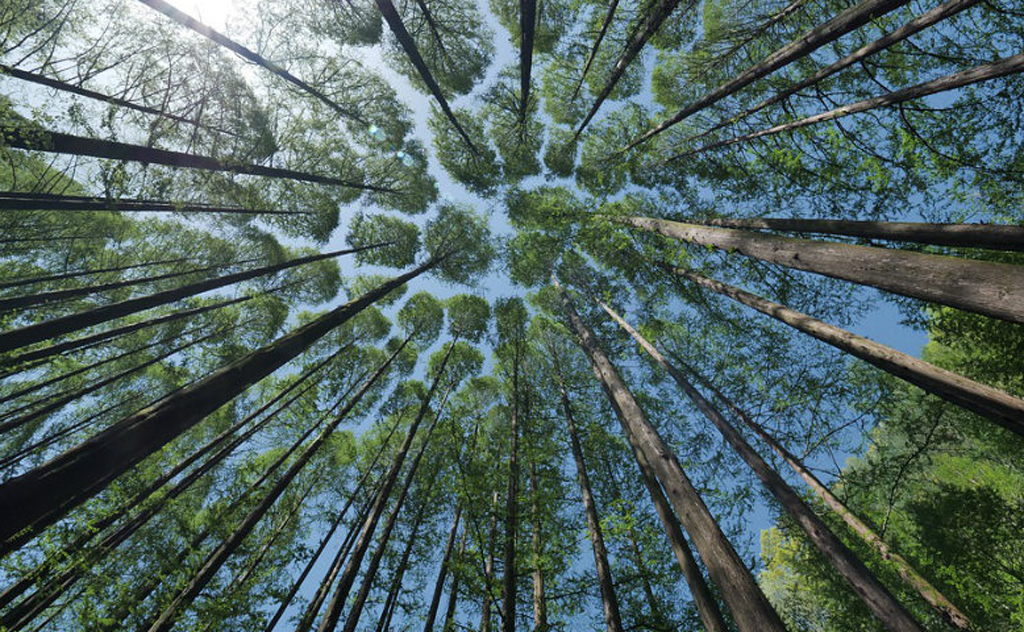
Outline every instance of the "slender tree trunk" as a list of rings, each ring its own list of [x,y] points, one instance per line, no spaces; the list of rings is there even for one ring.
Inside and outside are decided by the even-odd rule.
[[[106,103],[194,126],[203,128],[214,132],[236,137],[241,136],[234,132],[217,127],[204,124],[198,120],[174,114],[116,97],[104,94],[62,81],[2,64],[0,64],[0,73],[28,82],[41,85],[61,91],[75,94]]]
[[[213,279],[209,279],[162,291],[146,296],[137,297],[85,311],[26,326],[0,334],[0,352],[12,350],[50,338],[66,335],[79,330],[183,299],[247,280],[276,273],[290,268],[355,252],[356,248],[296,258],[280,263],[226,275]]]
[[[607,632],[623,632],[621,617],[604,540],[581,445],[579,438],[571,405],[555,351],[549,348],[556,375],[555,375],[561,398],[561,402],[577,472],[577,478],[579,485],[589,534],[594,554],[596,574],[600,591]]]
[[[298,78],[277,64],[264,58],[250,49],[245,47],[174,7],[163,0],[139,0],[144,4],[156,10],[182,25],[226,48],[243,58],[267,70],[316,98],[342,116],[365,125],[366,121],[355,112],[334,102],[319,90]]]
[[[1024,269],[1015,265],[851,244],[801,239],[741,230],[704,226],[644,217],[623,217],[619,221],[629,226],[689,243],[712,247],[783,266],[845,280],[910,297],[933,302],[1013,322],[1024,322]]]
[[[1024,72],[1024,53],[1004,58],[998,61],[958,72],[882,95],[839,107],[831,110],[755,132],[736,136],[729,139],[708,144],[695,149],[673,155],[666,162],[755,139],[784,132],[866,111],[894,105],[926,96],[957,89],[977,83]]]
[[[432,383],[403,442],[381,487],[370,514],[363,523],[351,555],[318,628],[318,632],[334,632],[349,593],[354,583],[362,562],[373,538],[374,532],[387,504],[388,498],[397,481],[399,474],[420,424],[428,411],[456,342],[453,338],[448,346]]]
[[[642,581],[644,593],[648,604],[649,612],[651,619],[651,627],[659,625],[663,625],[664,620],[661,607],[654,593],[650,580],[650,574],[643,559],[643,555],[636,537],[636,532],[632,525],[627,530],[627,536],[637,569]],[[648,617],[642,617],[642,621]]]
[[[396,39],[402,47],[407,56],[446,117],[451,123],[462,139],[475,155],[480,153],[457,120],[440,88],[422,57],[412,37],[407,30],[397,10],[391,0],[374,0],[378,8]]]
[[[434,625],[448,571],[449,562],[455,545],[462,509],[458,504],[455,509],[452,525],[449,531],[440,566],[434,585],[434,589],[428,609],[424,626],[424,632],[432,632]]]
[[[908,0],[863,0],[857,4],[844,10],[827,22],[808,31],[792,42],[774,52],[760,62],[681,109],[675,114],[630,143],[625,149],[629,150],[648,140],[666,129],[796,60],[801,58],[855,30],[875,19],[907,4]]]
[[[537,0],[520,0],[520,75],[521,84],[519,122],[521,126],[525,123],[529,101],[533,58],[534,39],[537,20]]]
[[[616,9],[618,4],[618,0],[610,0],[605,16],[597,36],[592,46],[579,80],[576,85],[570,99],[570,103],[575,101],[590,69],[602,42],[614,17]]]
[[[484,585],[485,589],[481,607],[481,615],[480,632],[490,632],[492,599],[491,594],[494,572],[494,553],[497,525],[497,511],[499,495],[499,491],[493,491],[492,499],[489,532],[487,547],[487,553],[484,572]]]
[[[201,273],[221,268],[255,262],[254,258],[233,263],[217,264],[134,279],[128,279],[59,290],[44,291],[31,294],[0,298],[0,312],[26,308],[36,305],[66,300],[72,298],[91,295],[116,289],[149,283]]]
[[[1024,401],[997,389],[979,383],[953,372],[945,370],[881,344],[816,319],[797,311],[691,271],[665,266],[672,272],[698,285],[728,297],[755,310],[770,316],[800,331],[840,349],[928,392],[985,417],[1018,434],[1024,435]]]
[[[131,416],[98,434],[91,439],[27,473],[4,482],[0,487],[0,540],[7,541],[25,528],[47,525],[100,491],[116,477],[190,428],[231,399],[305,351],[315,342],[396,288],[438,265],[441,259],[434,259],[385,283],[364,295],[331,311],[260,349],[228,365],[196,383],[165,398],[155,405]]]
[[[945,621],[954,627],[965,632],[975,629],[967,617],[905,559],[890,548],[888,544],[826,487],[800,460],[787,450],[771,435],[742,409],[690,366],[683,364],[685,369],[708,388],[742,421],[779,455],[807,484],[815,494],[867,544],[879,552],[881,557],[894,565],[897,571],[906,584],[918,592],[925,601],[930,604]]]
[[[16,366],[28,362],[39,360],[44,360],[52,356],[95,345],[106,340],[128,334],[146,328],[201,314],[224,307],[249,301],[254,296],[244,296],[237,298],[219,302],[205,306],[175,312],[162,316],[144,320],[87,336],[54,344],[12,356],[6,361],[0,359],[0,366]]]
[[[537,497],[539,493],[537,482],[535,462],[531,461],[529,468],[529,477],[531,500],[531,517],[533,524],[533,530],[531,539],[533,594],[534,626],[535,632],[542,632],[548,629],[547,614],[547,609],[543,571],[541,566],[542,550],[541,527],[541,520]]]
[[[455,620],[459,589],[460,578],[458,573],[452,573],[452,579],[443,627],[443,632],[455,632]],[[467,529],[464,528],[457,555],[460,559],[464,555],[467,542]]]
[[[116,199],[88,196],[73,196],[42,193],[4,192],[0,196],[0,204],[7,210],[48,210],[75,211],[158,212],[224,214],[293,216],[298,215],[314,215],[313,211],[288,211],[244,208],[235,206],[224,206],[193,202],[168,202],[152,200],[120,198]]]
[[[518,527],[518,489],[520,469],[518,460],[519,430],[518,416],[519,412],[519,388],[518,383],[519,357],[517,352],[513,369],[512,406],[510,422],[510,443],[504,528],[503,562],[504,570],[502,585],[502,632],[515,632],[516,618],[516,585],[517,581],[516,556],[516,539]]]
[[[885,50],[895,44],[941,21],[977,4],[979,0],[950,0],[918,16],[903,26],[847,55],[798,82],[736,115],[725,118],[711,128],[699,134],[690,137],[681,142],[684,144],[705,136],[712,132],[732,124],[757,112],[764,108],[784,100],[804,89],[818,83],[824,79],[874,54]]]
[[[576,141],[614,89],[628,67],[641,51],[647,42],[658,30],[666,18],[676,9],[681,0],[657,0],[657,4],[644,20],[643,26],[631,39],[613,67],[605,84],[593,103],[591,108],[574,134],[573,140]],[[697,3],[693,0],[687,0],[687,7],[694,7]]]
[[[923,632],[921,626],[851,550],[843,544],[840,540],[785,481],[746,441],[736,429],[689,381],[683,374],[667,361],[657,349],[614,311],[599,299],[598,304],[646,351],[657,364],[671,376],[679,387],[727,441],[815,546],[885,628],[894,632]]]
[[[561,293],[565,310],[598,378],[620,418],[627,438],[641,456],[647,460],[662,483],[682,523],[690,535],[712,579],[719,588],[741,632],[784,632],[785,628],[748,569],[733,548],[679,464],[673,452],[652,426],[587,327],[576,312],[566,292],[555,282]]]
[[[192,258],[184,257],[144,263],[127,265],[91,270],[78,271],[17,280],[0,284],[0,289],[6,289],[54,281],[61,281],[84,276],[95,275],[161,265],[180,263],[192,260]],[[0,196],[0,204],[3,203],[1,194]]]
[[[381,534],[378,539],[378,544],[363,575],[363,579],[355,600],[347,616],[344,628],[345,632],[354,632],[357,626],[367,599],[373,586],[378,571],[400,513],[433,433],[439,421],[453,384],[448,386],[419,449],[412,462]],[[427,484],[424,504],[428,504],[432,496],[433,487],[437,477],[433,475]]]
[[[690,220],[695,224],[741,229],[760,229],[787,232],[839,235],[862,238],[956,247],[1024,251],[1024,226],[1011,225],[898,222],[785,218],[716,218],[703,220]]]

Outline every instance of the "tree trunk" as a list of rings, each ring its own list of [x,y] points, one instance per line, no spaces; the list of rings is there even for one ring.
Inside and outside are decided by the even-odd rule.
[[[846,580],[850,587],[878,620],[891,632],[924,632],[920,625],[879,581],[855,554],[842,543],[839,539],[784,480],[746,441],[736,429],[689,381],[685,376],[666,360],[658,350],[606,304],[599,300],[598,304],[646,351],[657,364],[671,376],[679,387],[727,441],[841,577]]]
[[[630,226],[689,243],[712,247],[783,266],[844,280],[1013,322],[1024,322],[1024,269],[1015,265],[859,245],[801,239],[741,230],[711,227],[644,217],[623,217],[619,221]]]
[[[59,195],[46,193],[0,192],[0,204],[7,210],[16,210],[89,211],[148,212],[196,213],[221,214],[268,215],[293,216],[298,215],[314,215],[312,211],[287,211],[243,208],[235,206],[222,206],[191,202],[168,202],[140,199],[111,199],[100,197]]]
[[[457,120],[440,88],[423,59],[412,37],[407,30],[397,10],[391,0],[374,0],[378,8],[396,39],[402,47],[405,53],[443,112],[466,144],[475,155],[480,153]]]
[[[432,632],[447,575],[449,563],[454,548],[461,516],[462,507],[457,505],[455,509],[451,528],[450,528],[437,577],[434,585],[434,589],[428,609],[424,626],[424,632]]]
[[[963,224],[810,219],[790,218],[715,218],[703,220],[690,220],[695,224],[741,229],[760,229],[787,232],[839,235],[862,238],[968,248],[980,248],[1016,251],[1024,251],[1024,226],[992,224]]]
[[[497,525],[497,510],[499,495],[499,491],[494,491],[492,497],[490,524],[484,573],[484,594],[481,606],[481,615],[480,632],[490,632],[492,599],[491,593],[494,571],[494,553]]]
[[[587,74],[594,60],[602,42],[614,17],[616,9],[618,4],[618,0],[611,0],[597,36],[592,46],[579,80],[570,98],[570,103],[575,101],[584,82]]]
[[[896,30],[864,46],[785,89],[734,116],[723,119],[713,127],[699,134],[687,138],[681,143],[688,143],[749,116],[764,108],[784,100],[803,89],[816,84],[828,77],[878,52],[883,51],[897,43],[941,21],[977,4],[979,0],[951,0],[920,15]]]
[[[537,497],[539,491],[537,483],[535,462],[531,461],[529,468],[529,477],[531,500],[531,517],[533,524],[533,530],[531,539],[533,594],[534,626],[534,632],[545,632],[548,628],[546,601],[543,571],[541,565],[542,550],[541,531],[541,520]]]
[[[804,57],[875,19],[907,4],[908,0],[863,0],[857,4],[844,10],[827,22],[808,31],[792,42],[774,52],[760,62],[681,109],[675,114],[628,144],[626,150],[632,149],[679,122],[798,59]]]
[[[254,278],[268,275],[301,265],[352,253],[362,248],[336,251],[292,259],[288,261],[209,279],[162,291],[146,296],[137,297],[85,311],[26,326],[0,334],[0,352],[12,350],[50,338],[66,335],[93,325],[100,324],[145,310]]]
[[[1018,434],[1024,435],[1024,401],[997,389],[979,383],[960,375],[935,366],[914,357],[750,293],[690,271],[665,266],[674,273],[701,286],[723,295],[780,321],[800,331],[840,349],[928,392],[985,417]]]
[[[364,295],[331,311],[283,336],[276,341],[232,363],[194,384],[168,396],[155,405],[131,416],[98,434],[91,439],[27,473],[4,482],[0,487],[0,541],[7,541],[23,529],[51,524],[67,512],[99,492],[116,477],[184,432],[255,383],[307,350],[315,342],[396,288],[438,265],[441,259],[434,259],[385,283]]]
[[[708,144],[692,150],[673,155],[666,162],[766,136],[788,131],[854,114],[897,104],[934,94],[953,90],[977,83],[1019,73],[1024,71],[1024,53],[1008,57],[992,63],[978,66],[886,94],[839,107],[828,111],[755,132]]]
[[[363,523],[351,555],[318,628],[318,632],[334,632],[349,593],[359,572],[362,561],[370,545],[374,532],[387,504],[388,498],[397,481],[401,469],[420,425],[428,411],[456,342],[453,338],[448,346],[432,383],[403,442],[381,487],[370,514]]]
[[[446,608],[446,612],[443,627],[443,632],[455,632],[455,623],[456,609],[458,597],[460,578],[458,573],[452,573],[452,582],[449,594],[449,599]],[[467,530],[464,528],[458,552],[458,556],[461,558],[465,552],[467,540]]]
[[[830,492],[826,486],[790,452],[743,410],[691,367],[684,364],[684,369],[706,386],[742,421],[778,454],[807,484],[815,494],[867,544],[878,551],[881,557],[894,565],[901,578],[935,609],[940,616],[952,626],[965,632],[975,629],[967,617],[905,559],[890,548],[888,544],[838,498]]]
[[[576,467],[579,486],[584,507],[588,530],[594,554],[596,574],[600,591],[607,632],[623,632],[622,622],[609,563],[607,549],[605,545],[583,453],[566,387],[560,369],[557,357],[553,349],[549,349],[555,370],[563,411],[566,421],[570,444]]]
[[[537,19],[537,0],[520,0],[520,28],[521,32],[520,43],[520,74],[521,84],[519,122],[521,126],[525,123],[529,101],[533,58],[534,38]]]
[[[91,270],[78,271],[17,280],[0,284],[0,289],[6,289],[54,281],[61,281],[84,276],[95,275],[161,265],[180,263],[192,260],[194,258],[180,257],[176,258],[145,263],[127,265]],[[2,195],[0,193],[0,204],[4,204]]]
[[[690,535],[708,571],[730,608],[733,618],[741,632],[785,632],[785,627],[757,584],[752,574],[739,557],[682,469],[674,454],[650,423],[587,327],[576,312],[565,290],[554,281],[561,294],[564,308],[601,384],[620,419],[627,437],[637,453],[648,462],[662,483],[682,523]]]
[[[510,444],[504,527],[502,597],[502,632],[515,632],[517,571],[516,566],[516,538],[518,526],[518,518],[517,511],[519,474],[520,470],[518,460],[519,428],[518,420],[519,410],[519,388],[518,383],[519,357],[517,353],[513,370],[513,379],[510,426]]]
[[[254,52],[172,6],[163,0],[139,0],[182,25],[204,36],[245,59],[267,70],[316,98],[339,114],[363,125],[368,125],[357,113],[334,102],[317,89],[293,75],[282,67]]]
[[[0,73],[28,82],[75,94],[106,103],[113,104],[121,107],[202,128],[215,132],[235,137],[241,137],[237,133],[217,127],[204,124],[198,120],[174,114],[116,97],[107,95],[55,79],[9,66],[4,64],[0,64]]]
[[[625,49],[614,65],[605,84],[595,100],[590,110],[574,134],[573,141],[577,140],[613,90],[630,64],[641,51],[647,42],[657,31],[666,18],[676,9],[681,0],[658,0],[657,5],[645,18],[642,29],[628,42]],[[697,3],[693,0],[687,0],[687,7],[694,7]]]

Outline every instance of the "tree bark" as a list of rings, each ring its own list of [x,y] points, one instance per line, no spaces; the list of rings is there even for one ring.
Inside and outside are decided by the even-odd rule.
[[[520,0],[519,4],[520,8],[520,76],[521,84],[519,122],[521,126],[525,123],[530,94],[534,41],[537,18],[537,0]]]
[[[883,51],[897,43],[941,21],[977,4],[979,0],[950,0],[918,16],[903,26],[864,46],[785,89],[734,116],[724,118],[713,127],[699,134],[689,137],[681,142],[688,143],[749,116],[764,108],[784,100],[803,89],[816,84],[828,77],[878,52]]]
[[[1024,268],[1015,265],[851,244],[801,239],[741,230],[711,227],[644,217],[615,218],[626,225],[689,243],[707,246],[791,268],[849,281],[906,296],[949,306],[1013,322],[1024,323]]]
[[[605,16],[597,36],[592,46],[579,80],[570,98],[570,102],[574,102],[576,99],[603,40],[614,17],[616,9],[618,4],[618,0],[610,0]]]
[[[4,482],[0,488],[0,541],[7,541],[25,528],[50,525],[65,513],[101,491],[110,481],[190,428],[231,399],[305,351],[315,342],[396,288],[438,265],[441,259],[432,259],[418,267],[385,283],[364,295],[331,311],[260,349],[228,365],[196,383],[165,398],[155,405],[131,416],[98,434],[91,439],[27,473]]]
[[[907,4],[908,0],[864,0],[841,12],[827,22],[808,31],[792,42],[774,52],[763,60],[684,107],[675,114],[628,144],[625,150],[632,149],[679,122],[796,60],[806,56],[823,46],[836,40],[873,20]]]
[[[690,366],[684,365],[684,369],[711,390],[729,409],[767,444],[804,480],[814,493],[868,545],[877,550],[882,558],[892,563],[903,580],[929,603],[945,621],[954,627],[965,632],[975,629],[967,617],[905,559],[890,548],[888,544],[840,500],[796,457],[782,446],[778,441],[721,391]]]
[[[548,628],[545,589],[543,570],[541,564],[542,551],[541,524],[540,512],[537,500],[538,489],[535,463],[531,461],[529,467],[529,477],[531,500],[531,517],[533,524],[533,531],[531,535],[533,592],[534,632],[545,632]]]
[[[447,575],[449,563],[455,545],[462,509],[458,504],[455,509],[452,525],[449,531],[441,562],[428,609],[424,626],[424,632],[432,632]]]
[[[453,339],[449,344],[430,387],[404,440],[381,487],[370,514],[363,523],[351,555],[318,628],[318,632],[334,632],[349,593],[354,583],[364,557],[370,545],[375,530],[386,505],[391,492],[397,482],[399,474],[420,425],[436,392],[448,361],[457,342]]]
[[[174,7],[163,0],[139,0],[182,25],[204,36],[245,59],[269,71],[319,100],[339,114],[363,125],[368,124],[357,113],[336,103],[319,90],[298,78],[280,66],[238,43]]]
[[[757,584],[752,574],[739,557],[682,469],[673,452],[650,423],[592,334],[576,312],[565,290],[553,280],[561,294],[563,306],[582,347],[590,360],[595,373],[620,419],[627,438],[642,458],[646,459],[663,485],[682,523],[690,535],[712,579],[719,588],[741,632],[785,632],[785,627]]]
[[[440,88],[422,57],[414,40],[407,30],[397,10],[391,0],[374,0],[378,8],[398,42],[446,117],[466,144],[475,155],[480,153],[457,120]]]
[[[518,489],[520,469],[518,460],[519,430],[518,416],[519,412],[519,354],[517,353],[514,361],[510,427],[510,443],[504,526],[502,594],[502,632],[515,632],[517,571],[516,566],[516,538],[518,526]]]
[[[234,206],[224,206],[193,202],[166,202],[153,200],[121,198],[111,199],[100,197],[60,195],[47,193],[3,192],[0,196],[0,204],[6,210],[45,210],[78,212],[105,211],[130,212],[160,212],[291,216],[316,214],[311,211],[288,211],[246,208]]]
[[[93,270],[85,270],[17,280],[0,284],[0,289],[6,289],[54,281],[61,281],[84,276],[95,275],[161,265],[180,263],[193,259],[186,257],[177,258],[144,263],[110,267]],[[4,203],[2,194],[0,194],[0,203]]]
[[[665,266],[672,272],[698,285],[728,297],[755,310],[772,317],[804,333],[844,351],[928,392],[985,417],[1018,434],[1024,435],[1024,401],[1002,391],[974,381],[883,345],[735,287],[687,270]]]
[[[455,632],[455,620],[460,580],[459,573],[452,573],[452,579],[443,627],[443,632]],[[465,552],[467,540],[467,530],[464,528],[458,552],[458,556],[461,558]]]
[[[866,221],[831,219],[769,218],[716,218],[703,220],[690,220],[695,224],[741,229],[760,229],[786,232],[840,235],[861,238],[967,248],[980,248],[1015,251],[1024,251],[1024,226],[992,224],[968,224]]]
[[[580,489],[589,534],[594,554],[596,574],[600,591],[607,632],[623,632],[622,622],[606,548],[583,454],[568,393],[563,379],[557,357],[553,349],[549,349],[555,370],[555,375],[561,398],[561,402],[577,472],[577,478]]]
[[[923,628],[850,549],[843,544],[840,540],[785,481],[746,441],[736,429],[689,381],[683,374],[667,361],[661,353],[603,301],[597,300],[602,309],[634,339],[662,369],[669,373],[679,387],[727,441],[840,576],[844,578],[854,592],[881,623],[891,632],[923,632]]]
[[[193,283],[145,296],[133,298],[81,312],[22,327],[0,334],[0,352],[20,348],[46,339],[65,335],[95,325],[100,324],[135,313],[247,280],[272,274],[301,265],[352,253],[366,248],[342,250],[296,258],[283,262]]]
[[[490,524],[484,573],[484,594],[481,606],[481,615],[480,632],[490,632],[491,616],[491,604],[492,600],[491,593],[494,571],[494,550],[497,526],[497,510],[499,495],[499,491],[494,491],[492,497]]]

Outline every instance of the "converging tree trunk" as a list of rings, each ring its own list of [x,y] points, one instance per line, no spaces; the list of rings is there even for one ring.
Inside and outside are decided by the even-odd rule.
[[[489,632],[491,623],[492,592],[494,576],[494,551],[497,527],[497,518],[499,495],[499,491],[494,491],[492,495],[489,530],[484,571],[484,593],[481,605],[481,613],[480,632]]]
[[[783,479],[746,441],[736,429],[689,381],[683,374],[667,361],[657,349],[605,303],[598,299],[599,304],[609,316],[627,332],[676,383],[733,448],[837,572],[845,579],[851,588],[879,621],[889,630],[896,632],[924,632],[920,625],[878,580],[855,554],[844,545],[839,539]]]
[[[544,632],[548,629],[546,600],[544,578],[544,570],[542,566],[542,539],[540,510],[538,500],[539,490],[535,462],[531,460],[529,464],[529,481],[530,487],[532,531],[531,538],[533,597],[534,625],[534,632]]]
[[[461,506],[456,506],[453,516],[452,525],[449,531],[433,591],[426,615],[426,620],[423,628],[424,632],[433,632],[435,621],[448,572],[450,560],[455,546],[462,510]]]
[[[591,363],[595,373],[620,419],[627,439],[638,454],[648,462],[661,482],[684,527],[690,535],[710,575],[729,607],[734,621],[742,632],[785,632],[785,627],[757,584],[751,572],[739,557],[682,469],[673,452],[653,427],[588,328],[584,324],[572,304],[566,291],[553,279],[561,295],[563,306],[570,323]]]
[[[809,240],[735,229],[711,227],[646,217],[615,217],[615,221],[684,242],[711,247],[783,266],[844,280],[1013,322],[1024,323],[1024,269],[1017,265],[842,243]]]
[[[520,78],[521,82],[520,101],[519,124],[524,125],[526,118],[530,93],[535,30],[537,19],[537,0],[520,0],[519,4],[520,10]]]
[[[869,363],[928,392],[985,417],[1018,434],[1024,435],[1024,401],[1005,392],[977,382],[866,338],[857,335],[766,299],[691,271],[665,266],[668,270],[700,286],[730,298]]]
[[[97,275],[113,272],[117,272],[160,265],[166,265],[180,263],[192,260],[188,257],[179,257],[177,258],[141,263],[90,270],[83,270],[43,276],[26,278],[8,282],[0,283],[0,289],[6,289],[55,281],[62,281],[84,276]],[[4,203],[0,194],[0,204]]]
[[[618,5],[618,0],[611,0],[606,11],[605,16],[600,27],[599,31],[591,48],[579,79],[570,98],[570,102],[575,102],[577,97],[596,56],[613,19]]]
[[[100,197],[61,195],[46,193],[2,192],[0,196],[0,204],[7,210],[37,210],[70,211],[165,212],[204,214],[279,215],[279,216],[312,215],[312,211],[289,211],[245,208],[234,206],[213,205],[195,202],[169,202],[153,200],[123,198],[111,199]]]

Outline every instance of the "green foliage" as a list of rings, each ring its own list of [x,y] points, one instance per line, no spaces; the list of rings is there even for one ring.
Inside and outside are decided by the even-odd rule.
[[[346,241],[353,248],[375,247],[355,253],[356,260],[361,263],[399,267],[408,266],[414,262],[420,245],[419,230],[416,225],[390,216],[382,215],[367,216],[361,213],[351,221]]]

